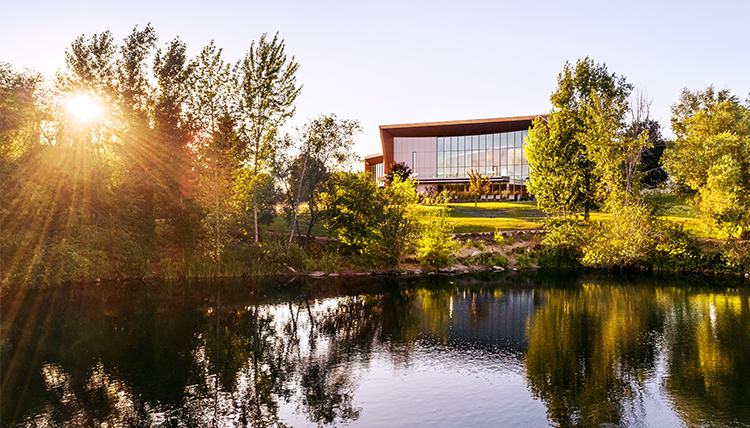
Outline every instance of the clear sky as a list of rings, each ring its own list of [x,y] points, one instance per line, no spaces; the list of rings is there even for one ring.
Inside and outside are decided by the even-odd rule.
[[[357,138],[357,152],[362,155],[380,152],[378,125],[434,121],[489,118],[539,114],[549,112],[549,98],[564,63],[588,56],[647,92],[652,101],[652,116],[660,122],[669,136],[670,106],[677,101],[681,89],[700,90],[711,84],[720,89],[727,88],[744,100],[750,93],[750,0],[684,0],[472,1],[459,2],[394,0],[368,1],[273,1],[117,0],[3,0],[0,15],[0,60],[20,69],[28,66],[49,74],[64,66],[64,52],[76,37],[110,30],[119,42],[137,25],[142,28],[151,21],[163,46],[177,35],[187,43],[190,57],[198,53],[212,38],[224,51],[225,60],[234,62],[242,58],[252,42],[265,32],[279,34],[286,42],[288,54],[296,57],[300,64],[298,79],[304,86],[292,126],[320,113],[336,113],[339,117],[360,120],[365,132]]]

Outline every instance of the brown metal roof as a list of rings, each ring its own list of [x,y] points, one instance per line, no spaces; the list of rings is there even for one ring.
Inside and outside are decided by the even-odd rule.
[[[515,131],[528,129],[535,118],[547,115],[535,115],[531,116],[524,116],[501,118],[466,120],[403,124],[395,125],[382,125],[379,127],[381,132],[381,137],[387,134],[391,137],[436,137],[486,134]]]

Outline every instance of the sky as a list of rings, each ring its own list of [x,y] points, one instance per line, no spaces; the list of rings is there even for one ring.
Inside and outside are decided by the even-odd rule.
[[[188,44],[188,55],[195,56],[212,40],[223,49],[224,60],[233,63],[243,58],[252,43],[264,33],[278,33],[286,42],[286,53],[299,61],[298,81],[304,85],[296,104],[298,111],[287,127],[288,132],[319,114],[335,113],[339,118],[360,120],[364,132],[356,137],[356,152],[361,156],[381,152],[378,125],[523,116],[547,113],[550,109],[549,98],[566,61],[573,63],[587,56],[646,92],[651,100],[651,116],[660,122],[669,137],[670,106],[676,102],[683,87],[695,92],[711,84],[746,99],[750,93],[750,0],[680,1],[639,0],[621,1],[594,0],[470,1],[463,2],[392,0],[371,1],[291,0],[263,1],[123,0],[4,0],[0,20],[0,60],[18,69],[33,68],[49,75],[64,67],[64,53],[76,37],[110,31],[119,43],[136,26],[153,25],[162,48],[177,36]]]

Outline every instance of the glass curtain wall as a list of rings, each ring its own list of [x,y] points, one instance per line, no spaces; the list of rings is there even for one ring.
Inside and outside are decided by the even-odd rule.
[[[503,133],[452,137],[437,137],[437,151],[438,161],[437,175],[442,178],[457,177],[468,177],[467,171],[474,169],[485,175],[490,175],[496,177],[509,177],[511,182],[518,184],[522,184],[529,175],[529,168],[523,148],[528,130]]]

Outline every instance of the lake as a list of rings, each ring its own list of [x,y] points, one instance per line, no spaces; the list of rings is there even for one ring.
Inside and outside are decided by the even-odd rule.
[[[0,424],[4,426],[102,426],[229,427],[233,426],[472,427],[572,427],[750,427],[750,288],[737,279],[520,272],[453,276],[304,278],[284,279],[105,283],[9,292],[2,296],[0,366]]]

